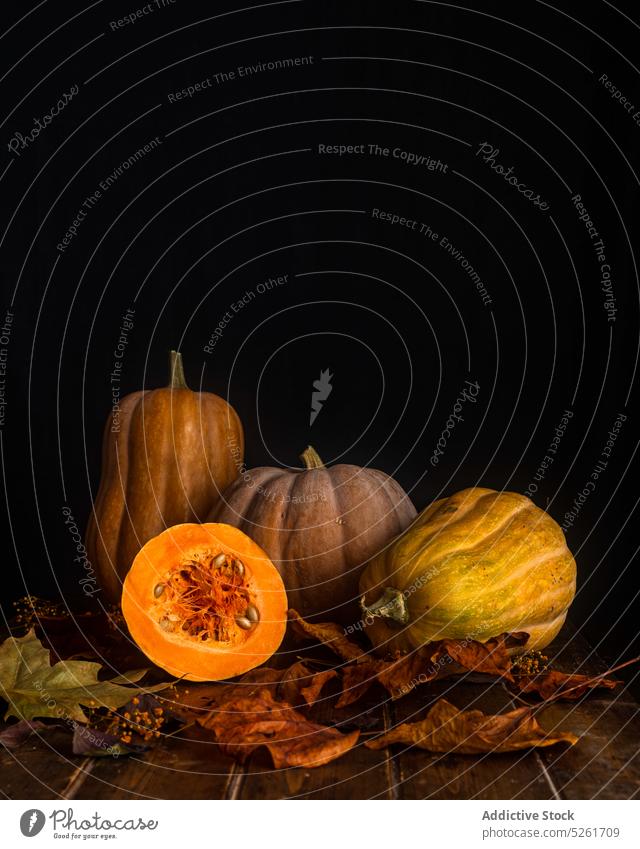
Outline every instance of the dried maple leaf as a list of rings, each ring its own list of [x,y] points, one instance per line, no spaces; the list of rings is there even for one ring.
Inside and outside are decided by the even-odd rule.
[[[70,719],[85,723],[89,721],[81,706],[116,709],[127,703],[138,691],[123,685],[137,682],[147,673],[145,669],[132,671],[107,681],[100,681],[97,677],[102,668],[100,664],[77,660],[60,661],[50,666],[50,652],[40,643],[33,629],[22,638],[9,638],[0,645],[0,697],[8,703],[5,719],[11,716],[29,720],[35,717],[52,717]],[[159,684],[144,690],[153,691],[165,689],[169,684]]]
[[[341,658],[347,661],[353,661],[359,658],[365,658],[366,654],[362,648],[346,636],[343,628],[334,623],[321,623],[317,624],[306,622],[295,609],[289,609],[288,616],[294,630],[300,636],[317,640],[318,643],[325,645]]]
[[[530,708],[522,707],[501,715],[487,715],[478,710],[461,711],[445,700],[441,698],[429,711],[424,719],[415,723],[404,723],[387,733],[366,743],[367,748],[378,749],[394,743],[411,744],[432,752],[454,752],[462,754],[501,753],[534,747],[545,747],[561,742],[576,743],[579,738],[571,732],[547,732],[539,725]]]
[[[546,670],[535,675],[521,675],[515,678],[515,686],[520,693],[527,694],[537,693],[544,699],[554,699],[575,700],[580,698],[589,690],[597,688],[613,689],[623,683],[622,681],[601,676],[590,676],[571,673],[564,673],[557,670]]]
[[[293,767],[316,767],[336,759],[353,747],[360,736],[358,729],[344,735],[335,729],[311,722],[288,703],[275,701],[269,689],[265,688],[250,696],[237,695],[223,701],[205,717],[197,720],[201,726],[213,732],[216,741],[224,753],[242,762],[261,745],[268,749],[276,768]]]

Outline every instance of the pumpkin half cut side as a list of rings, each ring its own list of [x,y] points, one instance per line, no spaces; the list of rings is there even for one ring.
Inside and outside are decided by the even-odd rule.
[[[147,542],[137,555],[124,581],[122,600],[122,611],[133,640],[151,661],[171,674],[192,681],[223,680],[243,673],[267,661],[278,649],[286,630],[287,596],[278,571],[261,548],[240,530],[224,524],[177,524]]]

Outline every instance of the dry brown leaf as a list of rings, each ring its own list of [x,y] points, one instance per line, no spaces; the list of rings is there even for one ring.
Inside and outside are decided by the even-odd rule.
[[[561,742],[576,743],[579,738],[571,732],[546,732],[535,719],[530,708],[522,707],[501,715],[487,715],[478,710],[461,711],[444,699],[440,699],[429,711],[424,720],[414,723],[404,723],[387,733],[365,744],[368,748],[379,749],[394,743],[413,744],[419,748],[438,753],[456,752],[462,754],[502,753],[533,747],[545,747]]]
[[[169,708],[174,716],[186,722],[200,719],[215,707],[235,698],[249,699],[266,688],[274,698],[280,698],[294,706],[311,706],[316,702],[325,684],[333,678],[338,677],[338,673],[332,669],[315,672],[304,661],[298,661],[285,669],[276,669],[269,667],[261,667],[251,670],[234,682],[215,682],[200,684],[191,684],[187,687],[177,687],[175,696],[167,700]]]
[[[342,734],[338,730],[308,721],[301,713],[285,702],[279,702],[274,699],[269,689],[264,688],[251,696],[236,696],[223,701],[207,716],[197,721],[201,726],[213,732],[215,738],[224,753],[242,762],[261,745],[269,749],[275,768],[294,767],[310,768],[325,764],[339,757],[353,747],[358,739],[360,731],[356,730],[348,734]]]
[[[425,647],[424,651],[428,652],[431,663],[442,666],[447,663],[453,662],[462,667],[466,671],[488,674],[513,680],[511,671],[512,663],[509,653],[510,649],[524,646],[530,636],[525,632],[514,632],[512,633],[503,633],[484,642],[468,639],[455,640],[451,639],[444,639]]]
[[[338,704],[338,708],[357,701],[376,680],[386,689],[394,700],[398,699],[412,691],[418,685],[452,675],[460,675],[470,672],[486,674],[497,677],[504,677],[512,682],[510,657],[507,649],[526,643],[528,635],[522,632],[512,634],[502,634],[484,643],[473,640],[457,640],[445,639],[429,644],[410,654],[383,662],[370,657],[359,663],[349,665],[343,668],[343,695]]]
[[[341,668],[342,684],[342,692],[335,707],[339,708],[345,707],[358,701],[377,680],[377,676],[385,662],[371,659],[364,662],[349,664]]]
[[[289,617],[296,633],[316,640],[350,663],[341,668],[343,692],[336,707],[344,707],[358,701],[376,681],[386,689],[394,700],[404,696],[420,684],[451,675],[464,674],[469,671],[507,678],[512,681],[509,649],[522,646],[529,640],[526,632],[504,633],[483,643],[470,638],[460,639],[445,639],[433,642],[411,653],[388,660],[380,660],[365,652],[345,635],[344,631],[339,625],[332,623],[311,624],[307,622],[294,610],[289,610]]]
[[[575,700],[581,698],[587,691],[597,688],[613,689],[624,682],[611,678],[590,676],[571,673],[564,673],[557,670],[546,670],[535,675],[521,675],[516,678],[515,685],[518,691],[523,694],[537,693],[544,699],[552,699]]]
[[[308,664],[303,661],[297,661],[288,668],[281,671],[281,677],[277,689],[277,695],[290,704],[296,706],[303,704],[312,705],[317,701],[322,690],[328,681],[338,677],[336,669],[328,669],[317,672],[313,671]]]
[[[306,622],[295,609],[289,609],[288,616],[295,633],[302,637],[313,639],[327,647],[344,660],[351,661],[366,657],[364,650],[346,636],[342,627],[334,623],[321,623],[317,624]]]

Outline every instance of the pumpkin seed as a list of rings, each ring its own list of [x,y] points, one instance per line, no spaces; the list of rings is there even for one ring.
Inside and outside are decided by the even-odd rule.
[[[168,618],[164,618],[160,620],[159,624],[162,630],[168,631],[173,629],[173,627],[174,627],[172,622],[170,622]]]
[[[214,558],[213,564],[216,568],[220,568],[226,565],[227,558],[225,554],[221,553]]]
[[[154,594],[155,598],[159,598],[164,592],[165,591],[166,585],[162,583],[160,583],[155,586],[154,590]]]
[[[241,628],[245,630],[249,630],[253,624],[250,619],[245,616],[238,616],[235,620],[237,625]]]
[[[252,623],[256,623],[260,620],[260,615],[258,610],[256,606],[252,604],[249,604],[246,609],[245,614],[245,618],[249,620]]]
[[[244,576],[245,572],[245,567],[241,560],[235,560],[234,563],[235,568],[241,578]]]

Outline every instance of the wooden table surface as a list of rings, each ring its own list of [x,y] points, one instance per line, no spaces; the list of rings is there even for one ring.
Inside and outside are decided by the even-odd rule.
[[[69,733],[54,728],[41,738],[33,737],[12,753],[0,746],[0,788],[7,799],[237,799],[278,798],[483,799],[626,799],[640,796],[640,707],[626,689],[611,693],[602,689],[576,703],[556,702],[541,713],[540,722],[547,731],[557,727],[581,735],[579,743],[509,754],[477,756],[433,755],[418,749],[396,747],[374,752],[360,744],[345,757],[317,769],[272,769],[266,751],[259,750],[242,767],[221,754],[206,732],[195,726],[166,739],[140,757],[80,758],[71,754]],[[325,699],[313,708],[312,717],[327,723],[368,725],[379,731],[403,721],[421,719],[428,704],[442,695],[459,708],[474,707],[493,714],[517,705],[499,682],[489,685],[453,679],[419,687],[403,699],[391,703],[378,688],[372,688],[368,699],[339,712],[333,707],[336,699]],[[547,652],[557,668],[589,674],[603,672],[607,668],[569,624]]]

